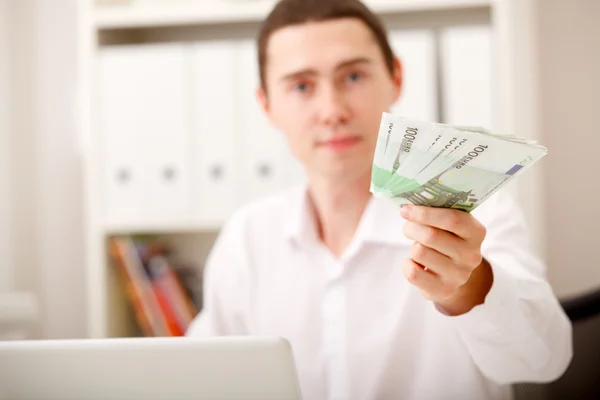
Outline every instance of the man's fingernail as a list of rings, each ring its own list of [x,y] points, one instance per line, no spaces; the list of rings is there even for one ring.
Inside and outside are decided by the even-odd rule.
[[[410,205],[402,205],[401,210],[401,215],[406,218],[409,218],[412,210],[412,206]]]

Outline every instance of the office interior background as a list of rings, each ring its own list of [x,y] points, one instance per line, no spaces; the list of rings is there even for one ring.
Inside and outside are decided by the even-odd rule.
[[[287,150],[282,135],[271,127],[254,100],[257,73],[254,39],[260,22],[274,2],[267,0],[0,0],[0,338],[47,338],[118,337],[160,333],[146,316],[146,327],[132,296],[134,269],[140,265],[131,252],[131,238],[169,249],[170,260],[156,266],[158,275],[168,270],[160,284],[172,291],[186,312],[201,309],[202,266],[221,225],[239,207],[302,180],[302,169]],[[537,140],[547,147],[550,154],[508,187],[523,206],[535,251],[546,261],[550,281],[559,298],[571,298],[600,288],[598,245],[600,212],[594,201],[600,194],[596,163],[600,141],[597,120],[600,109],[600,0],[364,0],[385,20],[393,47],[405,66],[405,89],[393,112],[412,117],[447,123],[480,126]],[[154,307],[164,312],[163,303],[155,300]]]

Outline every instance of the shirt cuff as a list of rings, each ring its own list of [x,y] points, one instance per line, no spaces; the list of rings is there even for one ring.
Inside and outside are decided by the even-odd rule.
[[[519,306],[518,293],[518,284],[515,278],[504,268],[495,264],[492,260],[488,260],[492,269],[493,277],[493,283],[483,303],[476,306],[466,313],[456,316],[444,315],[450,324],[454,325],[459,331],[477,336],[482,335],[509,333],[513,336],[517,332],[521,330],[517,328],[522,325],[523,314]]]

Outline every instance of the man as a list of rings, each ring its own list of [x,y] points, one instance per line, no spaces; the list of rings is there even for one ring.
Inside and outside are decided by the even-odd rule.
[[[266,19],[259,34],[259,58],[261,77],[258,99],[271,121],[285,135],[291,149],[305,167],[307,184],[243,208],[225,224],[206,264],[204,309],[191,325],[186,335],[273,335],[287,338],[292,343],[304,397],[308,400],[337,399],[510,399],[510,384],[519,381],[550,381],[562,375],[571,358],[571,326],[544,277],[544,266],[530,253],[520,211],[506,194],[496,194],[472,214],[454,210],[423,207],[397,208],[369,193],[371,167],[381,117],[400,96],[402,85],[401,63],[392,53],[380,21],[358,0],[282,0]]]

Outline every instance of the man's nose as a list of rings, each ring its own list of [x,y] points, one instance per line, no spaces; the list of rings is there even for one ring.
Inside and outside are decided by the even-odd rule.
[[[333,127],[346,124],[350,116],[350,111],[346,100],[343,91],[332,85],[323,89],[319,106],[322,120],[327,126],[333,126]]]

